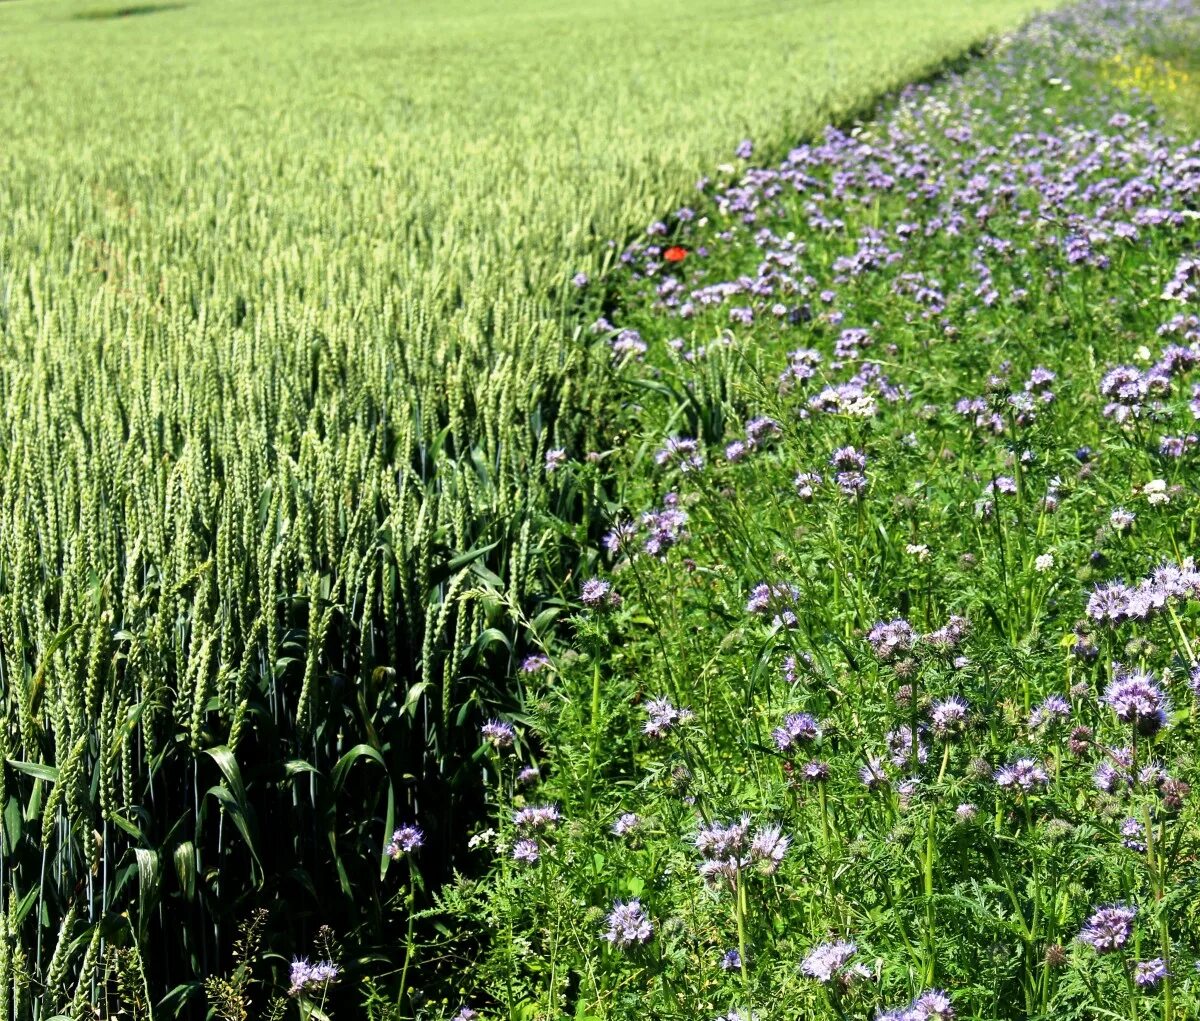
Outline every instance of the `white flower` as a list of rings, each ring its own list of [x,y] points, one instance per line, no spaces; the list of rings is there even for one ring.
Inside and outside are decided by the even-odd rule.
[[[497,835],[495,829],[488,829],[476,834],[469,839],[468,845],[470,849],[475,849],[479,847],[487,846]]]
[[[922,544],[907,544],[905,548],[906,553],[915,557],[920,561],[925,561],[929,556],[929,550],[927,546]]]
[[[1135,357],[1142,362],[1148,362],[1152,360],[1153,356],[1150,350],[1147,346],[1144,345],[1139,347],[1135,353]]]
[[[1036,571],[1043,573],[1053,568],[1055,562],[1053,555],[1049,553],[1040,555],[1035,559],[1034,566]]]
[[[1155,506],[1169,503],[1170,497],[1167,491],[1167,483],[1161,479],[1155,479],[1148,482],[1142,487],[1142,491],[1151,505]]]

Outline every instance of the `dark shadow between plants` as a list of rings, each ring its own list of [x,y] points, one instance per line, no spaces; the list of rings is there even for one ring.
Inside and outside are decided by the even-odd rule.
[[[167,12],[182,9],[190,5],[184,3],[149,3],[107,8],[90,8],[77,12],[72,15],[73,20],[93,21],[116,20],[135,16]]]

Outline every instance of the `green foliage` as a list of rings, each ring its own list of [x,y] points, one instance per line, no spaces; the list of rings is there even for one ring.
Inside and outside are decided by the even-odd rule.
[[[601,297],[566,286],[576,270],[598,275],[612,260],[602,241],[645,223],[746,130],[777,146],[939,62],[1035,5],[1030,1],[873,0],[847,5],[622,0],[612,4],[526,2],[501,11],[463,2],[433,5],[203,2],[99,8],[56,2],[6,4],[0,14],[0,405],[0,675],[3,833],[0,986],[12,1016],[27,1014],[31,975],[48,1012],[90,997],[113,944],[139,953],[163,1011],[199,1009],[202,977],[223,972],[234,927],[260,903],[286,902],[290,914],[262,936],[284,959],[327,921],[363,956],[395,954],[382,915],[396,882],[381,854],[394,821],[420,813],[443,871],[480,796],[471,752],[479,719],[520,699],[510,682],[518,650],[513,608],[536,617],[572,575],[598,492],[546,487],[541,468],[548,447],[589,444],[606,428],[611,376],[578,325]]]

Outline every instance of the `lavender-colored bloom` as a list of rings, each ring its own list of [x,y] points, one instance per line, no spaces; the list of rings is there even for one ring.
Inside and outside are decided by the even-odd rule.
[[[567,456],[565,448],[555,448],[546,452],[545,459],[545,471],[548,476],[554,473],[566,462]]]
[[[521,668],[522,672],[528,674],[537,674],[551,666],[551,661],[547,655],[540,653],[536,653],[528,656],[522,661]]]
[[[518,829],[527,832],[554,828],[561,820],[561,814],[556,805],[541,805],[539,806],[527,806],[518,810],[513,813],[513,822]]]
[[[1122,949],[1132,936],[1134,919],[1138,908],[1117,903],[1097,908],[1089,918],[1080,932],[1079,940],[1093,947],[1098,953],[1103,954]]]
[[[794,482],[797,494],[801,499],[807,502],[812,500],[815,494],[815,488],[822,484],[822,477],[819,473],[801,472],[796,475]]]
[[[849,497],[858,497],[865,491],[868,485],[868,480],[863,473],[855,471],[839,472],[834,476],[834,481],[843,495]]]
[[[682,473],[697,472],[703,469],[704,462],[697,440],[685,437],[671,437],[666,440],[664,446],[655,454],[655,461],[661,467],[676,467]]]
[[[695,845],[702,855],[710,859],[723,857],[733,854],[738,854],[745,849],[749,836],[752,819],[748,814],[744,814],[737,823],[723,824],[716,822],[700,829],[695,840]]]
[[[1105,691],[1102,701],[1110,707],[1122,722],[1133,725],[1139,733],[1148,736],[1156,733],[1167,724],[1169,705],[1165,694],[1151,674],[1142,672],[1126,673],[1119,668],[1116,675]]]
[[[772,874],[781,862],[790,844],[790,838],[782,835],[779,826],[767,826],[756,831],[750,844],[750,857],[752,861],[760,863],[764,871]]]
[[[1100,622],[1120,623],[1129,617],[1130,601],[1134,592],[1120,581],[1097,586],[1089,598],[1086,609],[1087,615],[1093,620]]]
[[[526,838],[515,841],[511,854],[513,860],[530,865],[537,863],[540,857],[540,849],[536,841]]]
[[[866,764],[859,769],[859,775],[862,783],[870,791],[876,791],[888,788],[889,783],[882,760],[874,756],[869,756]]]
[[[339,967],[331,961],[320,961],[313,963],[304,958],[296,958],[291,962],[289,995],[295,996],[301,993],[321,989],[337,979],[340,971]]]
[[[934,703],[930,712],[933,733],[940,738],[959,735],[966,729],[969,713],[969,705],[961,696],[953,695],[944,700]]]
[[[753,142],[749,139],[744,139],[737,146],[734,153],[737,158],[748,160],[753,156]]]
[[[1157,987],[1163,979],[1168,978],[1169,971],[1163,958],[1155,958],[1148,960],[1137,962],[1134,967],[1133,979],[1136,986],[1145,989],[1152,989]]]
[[[741,957],[739,951],[735,948],[724,951],[721,960],[721,966],[722,970],[729,971],[740,969],[741,965]]]
[[[586,273],[582,272],[577,272],[572,278],[572,284],[577,288],[583,288],[587,286],[590,281],[590,279]]]
[[[830,772],[830,767],[828,763],[818,760],[812,760],[804,764],[801,768],[801,775],[803,779],[809,782],[820,782],[828,779]]]
[[[950,997],[946,992],[936,989],[923,992],[912,1003],[907,1016],[914,1021],[954,1021],[956,1015]]]
[[[386,854],[394,860],[399,860],[406,855],[410,854],[421,848],[424,843],[424,833],[416,826],[406,825],[395,830],[386,848]]]
[[[622,948],[647,942],[652,936],[652,925],[648,916],[642,907],[639,899],[635,898],[626,903],[615,901],[613,908],[607,919],[608,929],[603,938],[615,947]]]
[[[527,785],[536,782],[540,777],[540,771],[538,767],[534,765],[530,765],[520,770],[517,775],[517,782],[523,785]]]
[[[612,529],[602,537],[602,544],[609,553],[614,555],[623,549],[632,539],[636,535],[637,527],[632,521],[624,520],[616,522]]]
[[[978,813],[978,809],[974,804],[968,803],[962,803],[957,806],[955,812],[956,820],[962,823],[966,823],[975,819]]]
[[[903,808],[908,808],[920,788],[920,780],[916,777],[908,777],[895,782],[895,789],[900,807]]]
[[[638,331],[631,329],[625,329],[620,331],[611,342],[611,347],[614,357],[619,359],[628,356],[639,361],[649,348]]]
[[[841,974],[843,970],[857,952],[857,947],[853,942],[840,942],[824,943],[812,949],[802,962],[800,968],[802,974],[823,984],[830,984]]]
[[[481,1017],[480,1013],[476,1010],[467,1006],[463,1006],[453,1017],[450,1021],[480,1021]]]
[[[1032,392],[1037,392],[1044,391],[1057,377],[1055,372],[1046,368],[1038,366],[1033,369],[1025,385],[1026,390]]]
[[[490,720],[481,727],[481,733],[485,740],[497,748],[511,747],[514,742],[516,735],[512,725],[498,720]]]
[[[1013,763],[1004,765],[997,770],[994,777],[997,786],[1007,790],[1018,789],[1029,792],[1037,788],[1046,786],[1049,782],[1049,777],[1042,765],[1033,759],[1023,758]]]
[[[643,548],[647,554],[664,558],[669,550],[689,537],[686,528],[688,517],[686,512],[673,505],[666,505],[663,509],[645,513],[642,517],[642,524],[647,533]]]
[[[883,662],[890,662],[903,653],[910,651],[916,642],[916,633],[907,621],[899,618],[889,622],[878,621],[868,634],[867,639],[871,645],[877,658]]]
[[[611,830],[614,835],[621,837],[629,835],[639,828],[642,824],[642,820],[636,813],[623,813],[614,823]]]
[[[665,697],[648,700],[644,707],[648,718],[643,728],[643,732],[648,736],[654,738],[662,738],[676,725],[687,721],[693,718],[693,713],[685,708],[681,709],[674,707]]]
[[[1128,531],[1134,523],[1136,519],[1136,514],[1121,507],[1117,507],[1111,513],[1109,519],[1111,526],[1118,531],[1123,532]]]
[[[581,601],[587,608],[598,609],[615,608],[622,603],[621,597],[612,588],[611,583],[604,579],[594,578],[585,582],[581,591]]]
[[[1123,846],[1137,853],[1143,853],[1147,850],[1145,842],[1141,839],[1144,835],[1141,823],[1136,819],[1131,817],[1124,820],[1120,828]]]
[[[850,445],[836,450],[830,457],[829,464],[840,471],[860,471],[865,468],[867,461],[866,456]]]
[[[601,579],[590,579],[584,584],[581,595],[581,599],[584,605],[595,607],[602,604],[611,589],[611,583]]]
[[[887,733],[885,740],[888,746],[888,757],[893,765],[904,766],[914,758],[918,764],[924,764],[928,757],[928,747],[925,742],[926,728],[919,724],[915,732],[909,724],[904,724]]]
[[[760,416],[747,421],[745,428],[747,440],[750,445],[755,447],[760,446],[772,439],[779,437],[782,431],[779,423],[770,417]]]
[[[775,745],[780,752],[788,752],[801,742],[813,741],[818,737],[820,732],[816,720],[808,714],[789,714],[784,718],[783,725],[775,729],[772,734]]]
[[[794,607],[799,603],[801,596],[800,588],[792,584],[780,582],[769,584],[764,582],[759,584],[754,588],[746,605],[746,613],[764,616],[769,613],[773,614],[772,625],[777,626],[794,627],[798,622]]]
[[[1194,437],[1162,436],[1159,441],[1159,453],[1164,456],[1176,459],[1183,457],[1189,445],[1194,445]]]
[[[967,618],[957,615],[951,615],[943,627],[927,634],[921,639],[922,643],[940,653],[947,654],[956,650],[969,635],[971,626]]]
[[[1035,730],[1069,720],[1071,713],[1070,705],[1065,698],[1059,695],[1050,695],[1031,711],[1028,722],[1029,729]]]

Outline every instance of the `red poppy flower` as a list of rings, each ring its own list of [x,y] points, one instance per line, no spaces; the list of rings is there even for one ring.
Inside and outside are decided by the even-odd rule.
[[[673,246],[666,249],[663,255],[665,261],[672,263],[677,263],[681,262],[686,258],[688,253],[685,248],[678,246]]]

